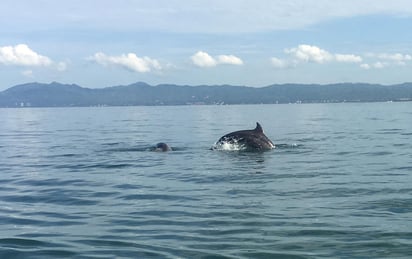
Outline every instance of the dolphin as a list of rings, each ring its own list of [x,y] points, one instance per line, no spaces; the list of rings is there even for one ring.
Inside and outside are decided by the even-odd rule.
[[[168,145],[166,143],[160,142],[161,143],[157,143],[154,150],[155,151],[159,152],[163,152],[172,151],[172,148]]]
[[[221,137],[215,144],[211,149],[222,149],[223,145],[227,144],[236,146],[238,149],[236,150],[257,151],[264,151],[269,150],[275,148],[275,146],[272,142],[263,132],[261,125],[257,121],[256,128],[252,130],[242,130],[229,133]]]

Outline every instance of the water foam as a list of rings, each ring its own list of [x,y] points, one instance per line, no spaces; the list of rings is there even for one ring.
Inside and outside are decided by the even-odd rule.
[[[236,141],[233,141],[229,142],[225,141],[223,142],[216,142],[212,147],[213,150],[232,151],[240,151],[245,150],[248,148],[243,144],[241,144]]]

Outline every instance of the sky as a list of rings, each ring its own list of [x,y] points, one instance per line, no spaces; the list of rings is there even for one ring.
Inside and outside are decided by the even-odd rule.
[[[234,0],[69,0],[1,0],[0,8],[0,92],[14,85],[32,82],[50,83],[54,81],[94,88],[130,84],[141,81],[154,85],[166,83],[185,85],[243,85],[255,87],[287,83],[324,84],[346,82],[358,82],[388,84],[395,84],[412,81],[412,1],[408,0]]]

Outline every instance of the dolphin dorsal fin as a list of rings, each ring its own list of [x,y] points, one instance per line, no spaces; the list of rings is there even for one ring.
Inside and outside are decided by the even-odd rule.
[[[255,129],[253,130],[260,133],[263,133],[263,130],[261,126],[257,121],[256,124],[257,124]]]

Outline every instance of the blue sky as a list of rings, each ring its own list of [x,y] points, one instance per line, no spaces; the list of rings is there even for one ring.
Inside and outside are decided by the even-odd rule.
[[[291,0],[287,1],[273,0],[200,0],[196,1],[160,0],[147,1],[139,0],[98,1],[82,0],[63,1],[41,0],[1,0],[0,5],[0,90],[26,82],[52,82],[73,83],[92,88],[120,85],[143,81],[153,85],[164,83],[199,85],[229,84],[259,87],[277,83],[313,83],[360,82],[392,84],[412,81],[412,1],[406,0]]]

